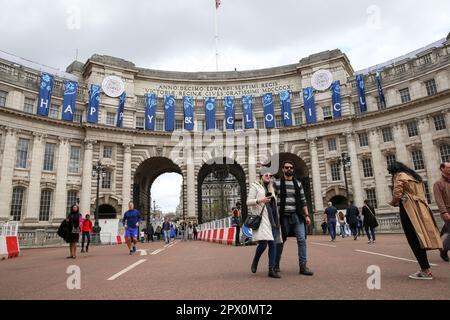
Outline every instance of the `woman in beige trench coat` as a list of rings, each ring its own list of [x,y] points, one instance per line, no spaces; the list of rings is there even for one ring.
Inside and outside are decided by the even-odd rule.
[[[440,233],[426,199],[423,181],[421,177],[416,172],[400,162],[395,162],[388,167],[389,172],[393,177],[393,198],[389,204],[393,206],[400,206],[400,218],[408,242],[422,270],[408,276],[413,279],[432,279],[432,275],[427,256],[427,250],[439,249],[442,248],[442,241],[440,237]]]

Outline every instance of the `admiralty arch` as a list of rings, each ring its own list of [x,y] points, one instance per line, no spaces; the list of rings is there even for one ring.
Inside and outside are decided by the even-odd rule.
[[[311,210],[317,213],[315,225],[320,225],[320,215],[329,200],[342,207],[348,199],[361,207],[365,198],[375,205],[378,215],[392,216],[399,210],[389,206],[392,183],[386,168],[391,161],[400,161],[415,169],[424,179],[431,208],[437,210],[431,187],[440,176],[439,164],[450,159],[450,35],[446,38],[412,52],[364,70],[354,70],[346,54],[337,49],[311,55],[294,64],[259,70],[191,73],[145,69],[120,58],[94,54],[85,62],[75,61],[63,72],[0,51],[0,222],[19,221],[21,229],[56,228],[65,216],[70,205],[78,202],[82,213],[95,213],[97,179],[93,177],[93,166],[99,162],[105,167],[99,188],[100,217],[121,217],[131,199],[145,215],[150,212],[152,182],[162,173],[175,172],[182,175],[183,217],[189,221],[203,222],[201,186],[210,173],[234,176],[238,181],[244,216],[246,212],[245,201],[249,184],[257,179],[261,163],[270,164],[276,172],[280,161],[290,159],[296,164],[296,176],[303,183]],[[77,82],[76,96],[71,120],[63,119],[66,106],[67,81]],[[52,77],[51,97],[43,107],[41,95],[43,73]],[[95,121],[89,121],[93,88],[101,87]],[[156,100],[153,127],[149,129],[146,110],[150,95]],[[192,128],[186,130],[185,97],[190,97],[193,108]],[[234,97],[235,112],[230,131],[225,97]],[[340,102],[337,108],[329,84],[340,82]],[[290,103],[289,124],[284,116],[282,96],[287,93]],[[268,119],[265,101],[267,93],[273,101],[273,119]],[[365,110],[362,106],[357,75],[363,75]],[[305,105],[307,87],[314,96],[313,110]],[[172,97],[173,119],[167,119],[167,97]],[[125,92],[121,112],[119,98],[109,92]],[[252,98],[250,120],[247,111],[248,97]],[[350,162],[347,167],[342,162],[343,153]],[[214,107],[205,104],[213,96]],[[44,115],[38,113],[41,107],[48,109]],[[274,126],[267,126],[268,120],[273,120]]]

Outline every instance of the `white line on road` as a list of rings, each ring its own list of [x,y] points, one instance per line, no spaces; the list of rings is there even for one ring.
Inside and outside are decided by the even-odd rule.
[[[411,262],[418,263],[417,261],[409,259],[398,257],[382,254],[368,251],[360,250],[354,250],[358,252],[364,253],[381,256],[394,259]],[[431,266],[437,266],[439,265],[435,264],[430,263]]]
[[[146,261],[147,261],[146,259],[142,259],[126,268],[108,279],[106,280],[111,281],[112,281],[116,279],[125,273],[129,271]]]
[[[323,246],[332,247],[336,248],[336,245],[323,244],[321,243],[311,242],[311,244],[319,245]]]
[[[165,250],[166,249],[159,249],[155,250],[155,251],[151,253],[151,255],[155,255]]]

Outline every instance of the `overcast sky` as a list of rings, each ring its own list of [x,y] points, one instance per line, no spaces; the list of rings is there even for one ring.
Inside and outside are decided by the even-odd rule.
[[[345,0],[335,1],[311,0],[222,0],[218,11],[219,41],[219,70],[248,70],[296,63],[302,58],[314,53],[339,48],[349,57],[355,71],[376,65],[412,51],[445,37],[450,31],[450,0]],[[215,11],[215,0],[102,0],[0,0],[0,50],[34,61],[63,70],[74,60],[78,48],[78,60],[84,62],[95,53],[119,57],[130,61],[141,67],[155,69],[185,71],[215,71],[214,23]],[[178,203],[181,180],[180,175],[166,175],[155,183],[152,192],[164,212],[174,211]]]
[[[175,213],[176,208],[179,203],[179,199],[181,190],[182,182],[182,175],[175,173],[167,173],[158,177],[154,182],[152,186],[151,191],[152,199],[156,201],[156,205],[157,209],[161,209],[165,213]],[[153,209],[153,202],[152,207]]]

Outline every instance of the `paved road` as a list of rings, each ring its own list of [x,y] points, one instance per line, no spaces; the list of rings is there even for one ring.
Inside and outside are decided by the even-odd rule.
[[[282,264],[281,279],[267,278],[267,253],[263,256],[257,274],[250,274],[250,264],[256,247],[234,247],[197,241],[187,242],[176,241],[170,248],[160,242],[138,245],[138,249],[144,249],[147,255],[129,255],[126,246],[92,247],[89,254],[78,254],[77,260],[65,259],[69,248],[39,249],[23,250],[20,258],[0,261],[0,299],[147,299],[154,300],[169,299],[173,300],[222,299],[226,300],[257,299],[271,300],[276,299],[298,300],[307,299],[450,299],[450,265],[440,259],[437,250],[429,253],[430,262],[437,265],[433,267],[434,280],[428,281],[410,280],[407,275],[419,269],[409,248],[403,235],[379,235],[377,243],[369,245],[364,237],[355,241],[351,238],[339,239],[332,244],[327,236],[308,237],[309,265],[316,273],[312,278],[298,275],[297,248],[293,237],[286,243]],[[72,275],[65,273],[72,264],[81,269],[81,290],[67,290],[67,279]],[[381,290],[368,290],[367,279],[372,275],[367,273],[367,268],[372,265],[379,266],[381,273]]]

